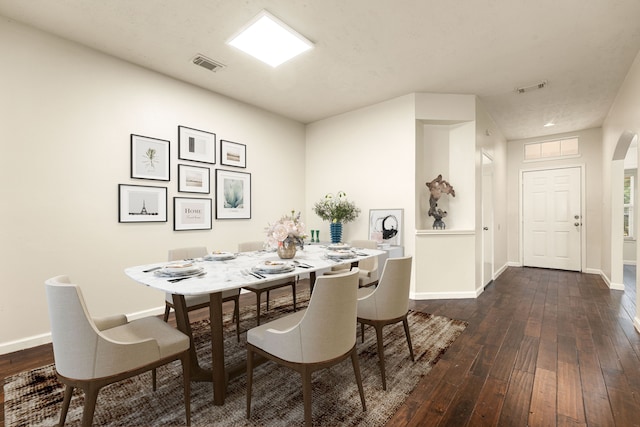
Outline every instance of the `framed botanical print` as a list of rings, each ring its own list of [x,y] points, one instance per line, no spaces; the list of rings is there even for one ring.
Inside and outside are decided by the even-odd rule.
[[[206,167],[202,167],[180,164],[178,166],[178,192],[202,193],[209,194],[210,192],[210,169]]]
[[[214,133],[182,126],[178,126],[179,155],[178,158],[182,160],[188,160],[213,164],[216,162],[216,153],[215,149],[216,141],[216,134]]]
[[[233,142],[225,140],[221,140],[220,149],[221,154],[220,161],[222,165],[239,167],[246,168],[246,145]]]
[[[123,223],[136,222],[167,222],[167,187],[146,186],[119,184],[119,222]]]
[[[169,181],[170,163],[170,142],[167,140],[163,140],[139,135],[131,134],[131,177],[143,179]]]
[[[190,198],[174,197],[174,230],[178,231],[187,230],[203,230],[212,229],[212,199],[196,198]]]
[[[251,218],[251,174],[248,173],[216,169],[216,219],[247,219]]]

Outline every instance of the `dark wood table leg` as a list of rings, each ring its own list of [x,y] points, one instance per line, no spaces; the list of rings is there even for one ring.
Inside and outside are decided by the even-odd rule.
[[[222,292],[210,293],[210,319],[211,335],[212,357],[212,367],[213,391],[214,405],[223,405],[225,401],[227,380],[224,357],[224,344],[223,329],[222,306]]]
[[[190,340],[190,377],[191,381],[211,381],[212,375],[211,371],[204,369],[199,365],[191,327],[190,324],[185,299],[183,295],[173,294],[173,301],[177,326],[178,330],[186,334]]]

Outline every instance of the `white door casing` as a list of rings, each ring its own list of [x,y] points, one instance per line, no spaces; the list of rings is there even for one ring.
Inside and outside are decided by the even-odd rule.
[[[493,170],[492,159],[483,153],[482,168],[482,224],[483,228],[482,233],[482,243],[483,247],[482,256],[482,274],[483,286],[489,284],[494,278],[494,271],[493,224]]]
[[[523,255],[523,265],[526,266],[581,271],[582,226],[583,220],[581,205],[582,183],[581,185],[581,167],[562,168],[532,171],[525,171],[522,175],[522,211],[523,231],[522,235]]]

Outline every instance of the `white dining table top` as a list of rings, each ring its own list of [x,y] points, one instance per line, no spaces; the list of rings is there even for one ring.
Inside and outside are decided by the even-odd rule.
[[[337,260],[326,257],[328,248],[324,245],[305,245],[303,250],[298,249],[293,260],[281,260],[275,251],[239,252],[234,259],[224,260],[208,260],[201,258],[197,258],[192,261],[202,268],[205,274],[197,277],[192,277],[173,283],[169,281],[172,277],[161,276],[156,273],[159,269],[148,271],[171,263],[164,262],[128,267],[124,271],[127,276],[140,283],[158,290],[173,294],[192,295],[208,294],[231,289],[237,289],[245,286],[330,268],[342,264],[350,264],[354,262],[384,253],[384,251],[372,249],[354,248],[354,257]],[[250,274],[252,268],[264,261],[295,261],[312,266],[308,268],[297,267],[292,271],[282,273],[268,274],[262,273],[265,279],[257,278]]]

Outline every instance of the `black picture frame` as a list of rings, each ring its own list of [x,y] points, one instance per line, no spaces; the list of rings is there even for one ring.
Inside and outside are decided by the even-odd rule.
[[[119,184],[118,195],[118,217],[120,223],[162,222],[167,222],[167,187],[161,187],[123,184]]]
[[[183,164],[178,164],[178,192],[210,194],[210,168]]]
[[[220,140],[220,161],[221,165],[236,167],[241,168],[246,168],[246,145],[226,140]]]
[[[212,198],[207,198],[174,197],[174,231],[197,230],[208,230],[212,229]]]
[[[216,169],[216,219],[251,219],[251,173],[232,171],[220,169]]]
[[[142,179],[165,181],[170,181],[170,141],[136,134],[130,134],[131,154],[131,178]]]
[[[216,164],[216,134],[211,132],[206,131],[183,126],[178,126],[178,131],[179,159],[212,164]]]

